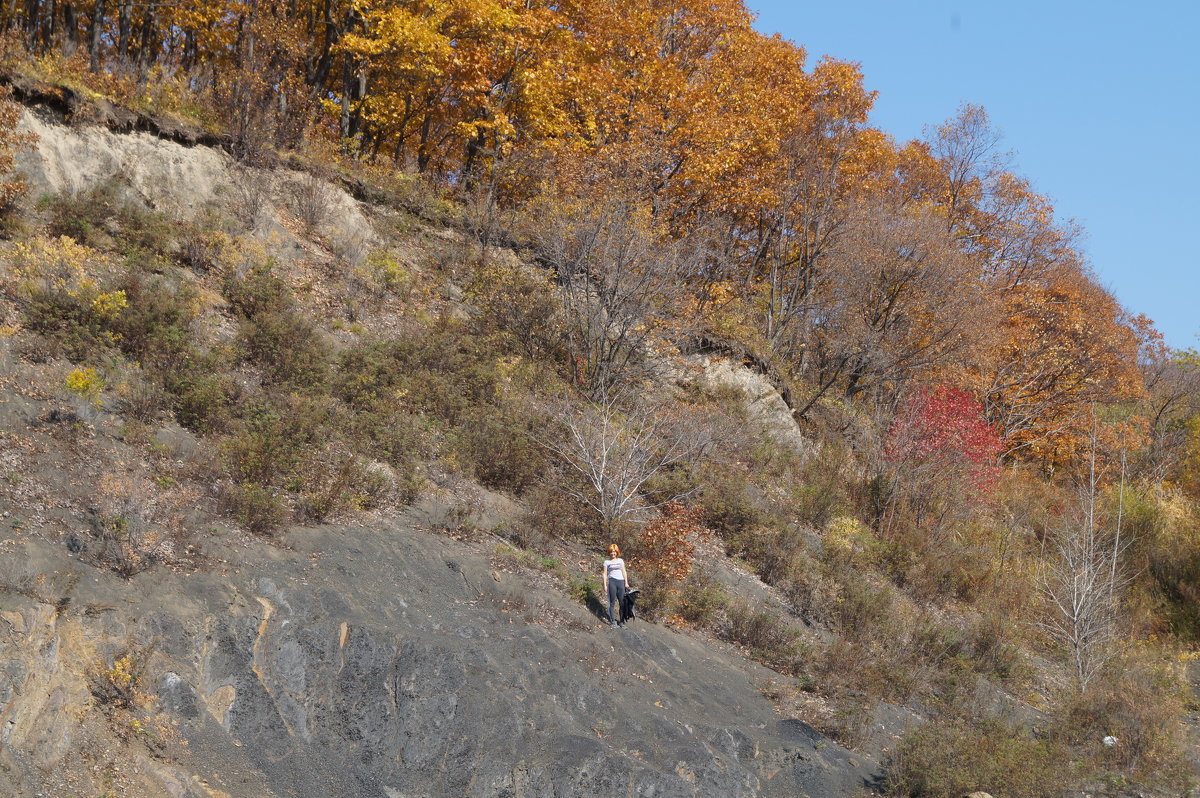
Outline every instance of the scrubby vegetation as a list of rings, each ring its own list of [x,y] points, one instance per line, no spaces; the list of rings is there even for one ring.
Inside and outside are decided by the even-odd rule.
[[[645,616],[735,646],[787,678],[785,693],[816,696],[834,709],[811,719],[849,745],[866,744],[879,702],[916,707],[923,718],[890,754],[889,788],[896,796],[1057,795],[1070,786],[1186,788],[1183,665],[1200,632],[1200,357],[1164,348],[1147,319],[1131,318],[1085,269],[1071,229],[1000,157],[985,112],[969,106],[920,141],[898,145],[866,122],[872,101],[854,65],[825,59],[809,71],[798,47],[754,33],[741,3],[682,4],[670,18],[645,2],[613,15],[601,4],[461,7],[402,25],[380,25],[407,5],[327,7],[322,15],[247,8],[232,37],[232,16],[150,4],[132,10],[140,37],[106,17],[90,19],[91,45],[64,49],[54,20],[38,4],[5,10],[9,67],[159,113],[176,113],[220,132],[239,165],[228,200],[184,221],[148,206],[116,179],[79,195],[26,199],[15,182],[0,183],[0,204],[23,224],[2,247],[3,335],[24,360],[54,372],[55,405],[43,422],[55,435],[111,434],[144,453],[154,473],[110,475],[98,488],[83,541],[87,561],[126,577],[191,557],[214,517],[254,535],[403,507],[447,474],[508,495],[523,509],[494,556],[510,566],[540,570],[584,602],[600,602],[601,585],[550,555],[552,546],[620,542],[640,583]],[[721,356],[771,385],[786,404],[783,434],[740,387],[707,379],[704,358]],[[334,243],[334,179],[366,198],[379,241]],[[129,705],[134,683],[120,658],[97,670],[96,696]],[[183,430],[198,452],[185,463],[163,455],[157,433]],[[405,52],[441,53],[452,39],[474,54],[438,65],[405,63]],[[303,263],[261,230],[268,220],[319,255]],[[254,168],[292,155],[308,172],[276,182]],[[12,105],[0,108],[0,171],[15,146]],[[734,569],[754,574],[761,592],[749,596],[726,577]],[[216,81],[186,81],[203,63],[225,65]],[[203,19],[218,20],[212,37],[194,38]]]

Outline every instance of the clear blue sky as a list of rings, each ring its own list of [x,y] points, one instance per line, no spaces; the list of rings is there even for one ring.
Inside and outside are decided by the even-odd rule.
[[[1089,233],[1084,245],[1096,275],[1130,311],[1151,317],[1172,347],[1200,347],[1200,55],[1200,3],[1195,0],[1151,0],[1140,2],[1057,0],[855,0],[812,2],[745,0],[760,16],[756,27],[764,33],[778,33],[807,49],[810,66],[823,54],[862,63],[867,88],[879,91],[873,122],[902,141],[920,136],[923,126],[942,122],[964,101],[984,106],[1015,156],[1014,171],[1027,176],[1039,192],[1051,196],[1061,217],[1077,219]]]

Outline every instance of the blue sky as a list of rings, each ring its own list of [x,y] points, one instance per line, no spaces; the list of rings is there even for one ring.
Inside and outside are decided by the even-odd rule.
[[[862,63],[867,88],[879,91],[873,122],[902,141],[920,136],[923,126],[948,119],[963,101],[984,106],[1015,156],[1014,170],[1028,177],[1039,192],[1051,196],[1061,217],[1077,219],[1087,230],[1086,251],[1096,275],[1130,311],[1151,316],[1171,347],[1200,347],[1200,154],[1200,2],[1182,0],[1116,3],[1111,0],[1003,0],[852,0],[816,2],[746,0],[759,15],[758,30],[781,35],[805,47],[812,63],[823,54]]]

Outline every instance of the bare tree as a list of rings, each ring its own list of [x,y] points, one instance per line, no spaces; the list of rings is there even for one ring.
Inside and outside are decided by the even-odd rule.
[[[988,202],[990,193],[1000,175],[1004,174],[1012,160],[1012,153],[1001,149],[1003,135],[991,122],[985,109],[978,105],[962,104],[952,118],[937,127],[927,126],[924,131],[931,153],[945,168],[945,185],[941,187],[946,197],[945,223],[949,232],[970,238],[968,221],[973,211]]]
[[[242,218],[249,229],[256,230],[262,216],[270,207],[270,199],[273,189],[273,183],[270,172],[258,169],[242,164],[237,164],[231,170],[230,174],[233,191],[233,201],[234,209]]]
[[[1139,364],[1147,392],[1142,401],[1143,411],[1149,422],[1150,443],[1138,456],[1134,465],[1134,475],[1155,483],[1162,482],[1176,474],[1183,460],[1190,434],[1189,420],[1200,412],[1200,355],[1194,350],[1170,350],[1159,340],[1152,339],[1143,343],[1139,358]]]
[[[997,322],[995,309],[980,284],[977,267],[962,255],[935,215],[903,207],[897,199],[883,195],[847,204],[840,238],[825,249],[822,281],[810,291],[810,299],[821,312],[813,314],[804,334],[805,363],[812,387],[805,392],[795,412],[802,417],[831,389],[838,388],[846,399],[865,391],[882,395],[886,405],[916,375],[971,361],[980,341]]]
[[[1096,469],[1095,434],[1093,430],[1092,454],[1079,517],[1061,530],[1054,543],[1049,564],[1041,579],[1041,590],[1049,605],[1049,616],[1037,624],[1053,639],[1067,648],[1076,685],[1081,692],[1085,691],[1118,652],[1119,594],[1129,581],[1120,571],[1120,560],[1132,541],[1122,537],[1124,506],[1124,456],[1118,488],[1120,492],[1116,516],[1110,528],[1099,515],[1097,505],[1100,478]]]
[[[643,402],[623,411],[616,395],[610,395],[602,400],[589,402],[581,408],[562,408],[555,414],[565,434],[560,440],[543,439],[541,443],[583,477],[584,485],[579,489],[567,487],[567,492],[597,513],[605,532],[610,532],[622,522],[639,519],[659,506],[680,499],[682,495],[673,495],[661,501],[649,502],[642,495],[643,486],[655,475],[699,456],[708,445],[708,437],[702,430],[679,422],[659,405]]]
[[[290,180],[286,185],[292,210],[303,225],[305,232],[310,235],[320,233],[322,227],[330,217],[335,199],[334,193],[326,181],[311,173],[307,172]]]
[[[535,235],[540,260],[554,272],[558,284],[568,350],[572,359],[572,379],[578,389],[592,400],[605,405],[608,394],[639,374],[650,361],[644,357],[653,340],[664,332],[689,271],[704,258],[704,243],[700,235],[676,240],[658,229],[650,209],[641,203],[616,196],[607,200],[586,202],[570,200],[540,208],[541,220]]]

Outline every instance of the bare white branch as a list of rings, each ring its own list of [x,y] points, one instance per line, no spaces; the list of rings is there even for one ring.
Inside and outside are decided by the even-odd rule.
[[[569,494],[595,511],[607,530],[622,521],[638,519],[663,503],[681,498],[673,495],[663,502],[648,502],[641,493],[647,482],[657,474],[699,455],[709,444],[706,434],[688,425],[680,425],[663,407],[643,402],[623,410],[618,395],[610,395],[579,407],[563,407],[554,413],[564,433],[559,440],[548,436],[539,442],[584,478],[585,490],[566,488]]]

